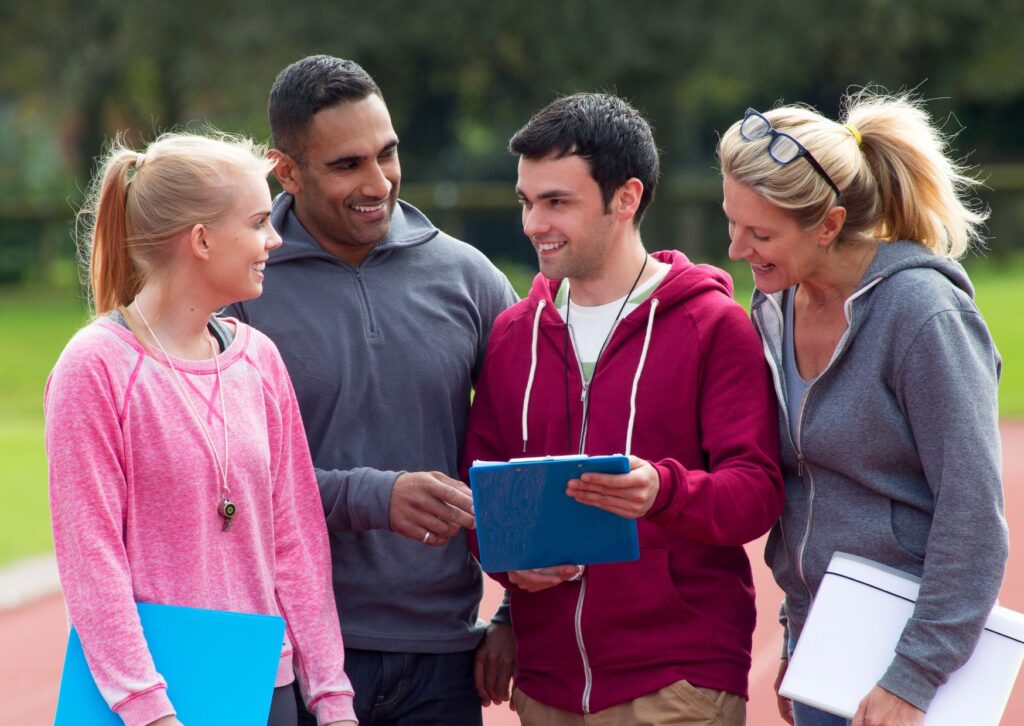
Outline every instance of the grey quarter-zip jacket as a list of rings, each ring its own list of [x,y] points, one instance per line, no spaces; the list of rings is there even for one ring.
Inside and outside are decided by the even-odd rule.
[[[389,505],[394,480],[404,471],[439,471],[457,479],[473,381],[481,365],[493,319],[517,299],[506,277],[478,250],[441,232],[416,208],[399,200],[395,207],[390,232],[357,267],[351,267],[322,248],[303,227],[292,210],[293,196],[284,193],[275,198],[271,220],[285,244],[270,253],[262,297],[229,306],[226,312],[266,333],[280,349],[296,392],[317,475],[331,542],[334,589],[345,646],[372,650],[432,653],[457,652],[475,648],[484,629],[476,614],[482,591],[482,575],[463,532],[438,549],[389,531]]]
[[[848,327],[826,368],[809,388],[802,402],[788,400],[782,366],[783,336],[782,294],[754,293],[751,314],[764,346],[777,389],[786,503],[783,515],[769,536],[764,557],[786,595],[782,618],[792,639],[797,639],[833,552],[840,551],[862,556],[922,578],[920,595],[880,686],[926,711],[937,687],[970,657],[1001,584],[1008,552],[1008,537],[1003,508],[997,390],[1002,362],[973,299],[973,288],[962,266],[913,242],[882,243],[857,290],[844,304]],[[796,438],[789,432],[788,407],[799,406]]]

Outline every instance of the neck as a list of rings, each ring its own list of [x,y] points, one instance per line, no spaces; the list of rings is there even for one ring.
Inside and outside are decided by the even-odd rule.
[[[873,258],[878,246],[877,240],[861,244],[840,246],[826,252],[823,258],[823,263],[815,273],[800,282],[798,290],[807,301],[819,307],[835,304],[840,304],[856,290]]]
[[[196,302],[196,298],[180,293],[171,294],[167,288],[156,283],[147,283],[137,296],[134,303],[127,309],[128,321],[133,331],[149,348],[159,350],[161,344],[168,354],[184,359],[197,360],[210,359],[213,355],[207,325],[213,312],[213,308]],[[138,315],[141,308],[142,316]]]
[[[598,275],[587,278],[569,278],[572,299],[575,304],[586,307],[591,307],[606,304],[623,297],[654,275],[660,265],[656,260],[647,258],[647,253],[637,237],[636,244],[630,247],[628,252],[607,263]],[[642,267],[643,272],[638,279]]]

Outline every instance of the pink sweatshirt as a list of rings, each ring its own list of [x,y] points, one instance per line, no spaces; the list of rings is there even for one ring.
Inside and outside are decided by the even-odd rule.
[[[238,322],[236,338],[219,357],[229,433],[231,499],[239,506],[230,531],[224,533],[217,506],[221,498],[218,471],[205,437],[184,400],[170,368],[144,350],[132,333],[111,320],[99,319],[78,332],[65,348],[46,385],[45,404],[51,511],[58,567],[71,621],[80,634],[88,664],[107,703],[129,726],[145,724],[175,712],[144,641],[134,602],[139,601],[283,616],[288,622],[275,685],[288,685],[296,672],[308,705],[320,723],[354,718],[351,685],[343,669],[344,651],[333,596],[325,521],[300,415],[285,367],[274,344],[260,332]],[[223,459],[223,422],[215,362],[173,359]]]

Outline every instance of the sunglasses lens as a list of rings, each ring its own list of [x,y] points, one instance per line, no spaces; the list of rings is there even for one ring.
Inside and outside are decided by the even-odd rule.
[[[747,116],[740,125],[740,133],[743,138],[748,141],[753,141],[763,137],[768,133],[771,127],[768,121],[763,116],[751,114]]]
[[[769,147],[769,153],[775,161],[781,164],[788,164],[792,162],[801,155],[801,147],[793,138],[783,134],[778,134],[773,140]]]

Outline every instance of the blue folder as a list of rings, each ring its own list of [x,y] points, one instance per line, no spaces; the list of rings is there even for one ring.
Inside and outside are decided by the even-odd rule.
[[[145,637],[157,669],[167,682],[167,692],[179,720],[188,726],[221,726],[226,723],[241,726],[266,726],[282,647],[285,624],[282,617],[144,603],[139,603],[138,610]],[[59,726],[102,725],[121,726],[123,720],[112,712],[100,693],[86,662],[78,634],[73,627],[69,636],[54,725]]]
[[[594,457],[579,456],[521,460],[497,463],[477,462],[469,471],[475,510],[476,530],[482,568],[490,573],[566,564],[593,564],[636,560],[640,557],[636,522],[599,508],[580,503],[566,494],[567,482],[585,472],[624,473],[629,471],[628,457],[617,455]]]

